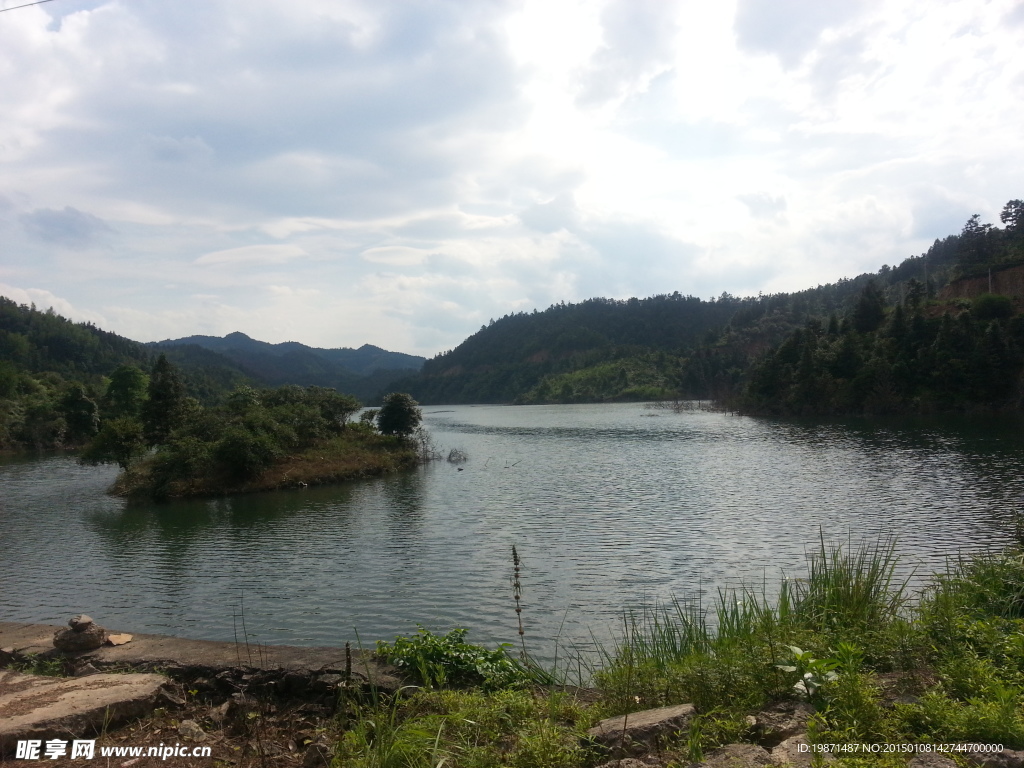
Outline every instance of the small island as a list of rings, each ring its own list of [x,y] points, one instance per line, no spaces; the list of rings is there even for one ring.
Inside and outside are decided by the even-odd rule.
[[[283,386],[272,390],[241,386],[228,395],[222,406],[205,407],[185,393],[185,386],[173,365],[161,354],[148,377],[138,367],[123,365],[112,374],[107,393],[113,412],[80,454],[83,464],[116,463],[123,470],[110,491],[119,496],[160,499],[218,495],[310,486],[378,475],[415,466],[421,455],[413,438],[422,417],[415,401],[405,393],[387,394],[380,410],[367,410],[354,422],[353,417],[362,407],[355,398],[324,387]]]

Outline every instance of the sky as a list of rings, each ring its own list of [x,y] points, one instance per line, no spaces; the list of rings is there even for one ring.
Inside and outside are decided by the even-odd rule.
[[[998,225],[1003,204],[1024,194],[1024,4],[1017,0],[920,3],[916,0],[606,0],[398,0],[56,0],[0,14],[0,294],[143,341],[239,331],[268,342],[292,340],[323,347],[374,345],[429,356],[454,347],[494,317],[597,296],[623,298],[677,292],[705,298],[796,290],[867,272],[925,251],[935,238],[959,232],[972,213]],[[1,9],[26,0],[0,0]]]

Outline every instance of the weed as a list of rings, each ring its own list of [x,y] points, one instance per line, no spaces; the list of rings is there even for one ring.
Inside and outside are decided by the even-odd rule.
[[[45,676],[60,677],[66,676],[64,660],[60,659],[52,659],[44,658],[36,654],[27,654],[23,660],[14,662],[10,667],[14,670],[26,674]]]
[[[531,680],[525,669],[508,655],[509,644],[503,644],[493,651],[465,642],[466,629],[454,629],[445,635],[436,635],[421,626],[415,636],[397,638],[393,644],[381,641],[377,645],[377,653],[398,667],[415,675],[421,684],[427,687],[464,686],[479,686],[489,690],[527,685]]]

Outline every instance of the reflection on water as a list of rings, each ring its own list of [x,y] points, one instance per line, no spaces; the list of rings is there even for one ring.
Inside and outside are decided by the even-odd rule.
[[[427,408],[426,422],[438,444],[467,451],[471,461],[458,467],[443,462],[401,475],[339,486],[158,505],[125,503],[102,493],[115,476],[113,470],[80,467],[70,457],[6,460],[0,469],[0,620],[59,622],[83,610],[112,627],[228,641],[241,634],[242,613],[249,636],[270,643],[335,644],[359,638],[366,643],[412,630],[416,621],[438,629],[467,625],[476,641],[496,642],[514,638],[516,623],[510,585],[512,543],[523,556],[524,620],[537,652],[551,654],[555,636],[583,642],[606,633],[623,607],[676,595],[716,594],[719,586],[801,572],[806,547],[825,535],[858,540],[897,535],[904,573],[930,574],[957,552],[997,547],[1009,540],[1010,516],[1022,497],[1024,460],[1019,425],[995,421],[813,422],[761,420],[723,414],[654,412],[639,405],[579,406]]]

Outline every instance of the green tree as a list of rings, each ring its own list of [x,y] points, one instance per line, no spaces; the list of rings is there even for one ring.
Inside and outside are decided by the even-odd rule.
[[[103,416],[116,418],[125,416],[136,418],[141,415],[143,404],[146,400],[149,378],[144,372],[134,365],[122,364],[111,373],[105,396],[105,405],[107,412]]]
[[[117,463],[122,470],[126,469],[139,457],[145,453],[147,449],[143,426],[139,420],[129,417],[122,417],[106,421],[100,431],[81,453],[80,462],[87,464],[96,464]]]
[[[868,333],[877,329],[884,319],[885,313],[885,304],[883,296],[874,281],[870,281],[862,291],[854,308],[852,319],[854,328],[858,333]]]
[[[1008,201],[1001,213],[1000,218],[1007,230],[1016,230],[1019,228],[1024,228],[1024,201],[1018,199]]]
[[[1011,298],[1005,295],[985,293],[972,299],[971,314],[979,320],[988,320],[1005,319],[1013,316],[1013,306]]]
[[[377,418],[378,429],[382,434],[391,435],[408,436],[416,430],[422,419],[422,411],[417,407],[418,403],[407,393],[392,393],[385,396],[382,406],[378,413]]]
[[[143,405],[142,416],[146,439],[151,446],[165,443],[173,429],[181,423],[186,406],[184,385],[175,367],[161,354],[154,365],[150,377],[148,389],[148,399]]]
[[[72,439],[90,438],[99,431],[99,410],[96,402],[87,395],[84,388],[81,384],[73,384],[64,395],[59,404],[59,408],[67,425],[68,436]]]

